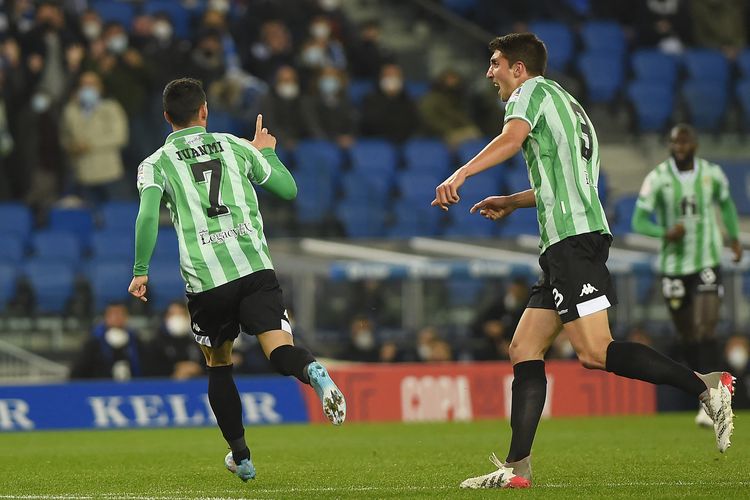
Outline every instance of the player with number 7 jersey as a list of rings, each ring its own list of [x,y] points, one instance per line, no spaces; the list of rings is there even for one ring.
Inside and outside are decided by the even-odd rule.
[[[258,115],[252,142],[227,133],[207,133],[208,108],[201,82],[187,77],[169,82],[163,94],[164,116],[173,129],[163,146],[141,163],[138,170],[137,183],[141,198],[135,231],[136,255],[129,293],[146,302],[149,265],[157,237],[160,202],[165,201],[178,236],[180,268],[185,284],[193,334],[205,357],[208,368],[208,399],[218,425],[231,451],[224,459],[224,467],[244,481],[256,478],[256,470],[244,436],[241,401],[232,374],[232,344],[240,333],[254,335],[272,366],[282,375],[291,375],[315,389],[325,414],[335,426],[344,422],[346,409],[344,398],[324,368],[307,350],[294,345],[291,323],[284,304],[282,291],[274,272],[254,184],[286,200],[292,200],[297,194],[296,182],[275,153],[276,140],[263,125],[262,116]]]

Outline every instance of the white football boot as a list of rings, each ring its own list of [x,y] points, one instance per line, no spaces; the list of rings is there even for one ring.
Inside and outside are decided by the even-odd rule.
[[[493,453],[489,458],[492,464],[496,466],[497,470],[482,476],[475,477],[464,480],[460,485],[461,488],[476,489],[507,488],[528,488],[532,485],[530,481],[513,473],[513,470],[505,466]]]
[[[735,378],[729,372],[713,372],[708,374],[697,374],[707,386],[707,390],[700,395],[700,400],[708,415],[712,420],[716,438],[717,449],[723,454],[731,444],[730,439],[734,428],[733,419],[734,415],[732,411],[732,399],[734,392],[734,388]]]
[[[700,403],[698,412],[695,417],[695,423],[698,427],[709,428],[713,428],[713,421],[706,411],[703,405]]]

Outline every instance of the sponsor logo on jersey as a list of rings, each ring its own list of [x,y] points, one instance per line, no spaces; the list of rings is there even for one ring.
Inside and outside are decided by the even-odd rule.
[[[250,223],[246,222],[243,222],[233,228],[213,233],[209,233],[207,229],[202,230],[199,232],[200,240],[202,245],[215,244],[213,243],[221,244],[230,239],[235,239],[239,237],[248,235],[254,232],[254,229]]]
[[[599,291],[589,283],[583,285],[582,290],[579,296],[580,297],[586,295],[588,295],[594,292]]]

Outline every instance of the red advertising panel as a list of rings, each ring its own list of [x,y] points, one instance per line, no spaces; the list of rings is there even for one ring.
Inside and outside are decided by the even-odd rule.
[[[513,375],[510,363],[485,363],[407,364],[385,365],[355,365],[333,368],[329,371],[347,399],[347,421],[438,421],[487,419],[509,417]],[[624,379],[602,371],[586,370],[576,362],[555,361],[546,363],[548,394],[544,413],[546,417],[655,413],[656,399],[654,386],[630,379]],[[305,394],[311,422],[325,422],[319,402],[311,388],[305,388]]]

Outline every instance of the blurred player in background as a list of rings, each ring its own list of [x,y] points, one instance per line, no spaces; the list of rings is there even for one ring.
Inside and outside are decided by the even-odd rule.
[[[263,230],[263,224],[253,183],[286,200],[292,200],[298,192],[294,179],[275,153],[276,140],[262,124],[262,116],[258,115],[253,142],[229,134],[205,132],[208,115],[205,93],[199,81],[184,77],[167,84],[163,94],[164,116],[173,129],[165,144],[140,164],[137,183],[141,199],[136,225],[136,256],[129,293],[146,301],[149,263],[157,238],[160,200],[164,201],[170,212],[179,241],[181,271],[186,284],[192,331],[204,354],[208,368],[208,399],[219,426],[232,451],[225,458],[225,466],[244,481],[254,478],[256,473],[244,435],[241,401],[233,379],[231,351],[234,339],[242,332],[256,336],[270,362],[280,374],[293,376],[314,388],[330,421],[336,425],[343,423],[346,409],[343,396],[325,370],[307,350],[294,346],[291,328]]]
[[[714,205],[719,204],[723,221],[729,236],[735,262],[739,262],[743,254],[738,238],[739,231],[737,211],[730,194],[728,181],[720,166],[695,156],[698,144],[695,130],[687,124],[677,124],[670,133],[670,147],[671,157],[654,168],[644,180],[632,219],[632,227],[635,232],[661,239],[660,268],[662,275],[662,292],[670,312],[674,326],[682,339],[685,359],[690,367],[697,372],[704,373],[719,369],[721,361],[715,334],[723,291],[720,265],[723,240],[716,219]],[[701,405],[695,423],[704,426],[712,426],[712,421]],[[651,214],[656,214],[656,223],[651,220]]]
[[[657,384],[668,384],[686,391],[702,401],[715,422],[717,446],[722,453],[728,446],[733,427],[731,401],[733,382],[731,375],[722,372],[700,375],[644,345],[631,342],[613,341],[609,327],[607,309],[617,302],[606,262],[612,238],[598,194],[599,156],[597,135],[588,117],[578,102],[557,83],[544,77],[547,58],[546,47],[534,34],[515,33],[493,39],[489,45],[492,55],[486,76],[499,88],[499,97],[507,102],[503,131],[481,151],[436,188],[436,197],[431,204],[445,210],[460,200],[458,190],[468,178],[509,159],[521,149],[527,162],[532,189],[506,196],[492,196],[474,205],[471,210],[492,220],[503,219],[516,209],[536,207],[539,222],[542,278],[533,288],[528,303],[514,334],[509,351],[514,370],[511,417],[512,439],[505,463],[493,455],[489,458],[498,469],[488,474],[466,480],[460,485],[465,488],[522,488],[531,486],[531,447],[546,398],[545,354],[558,334],[564,330],[584,367],[609,371],[618,375]]]

